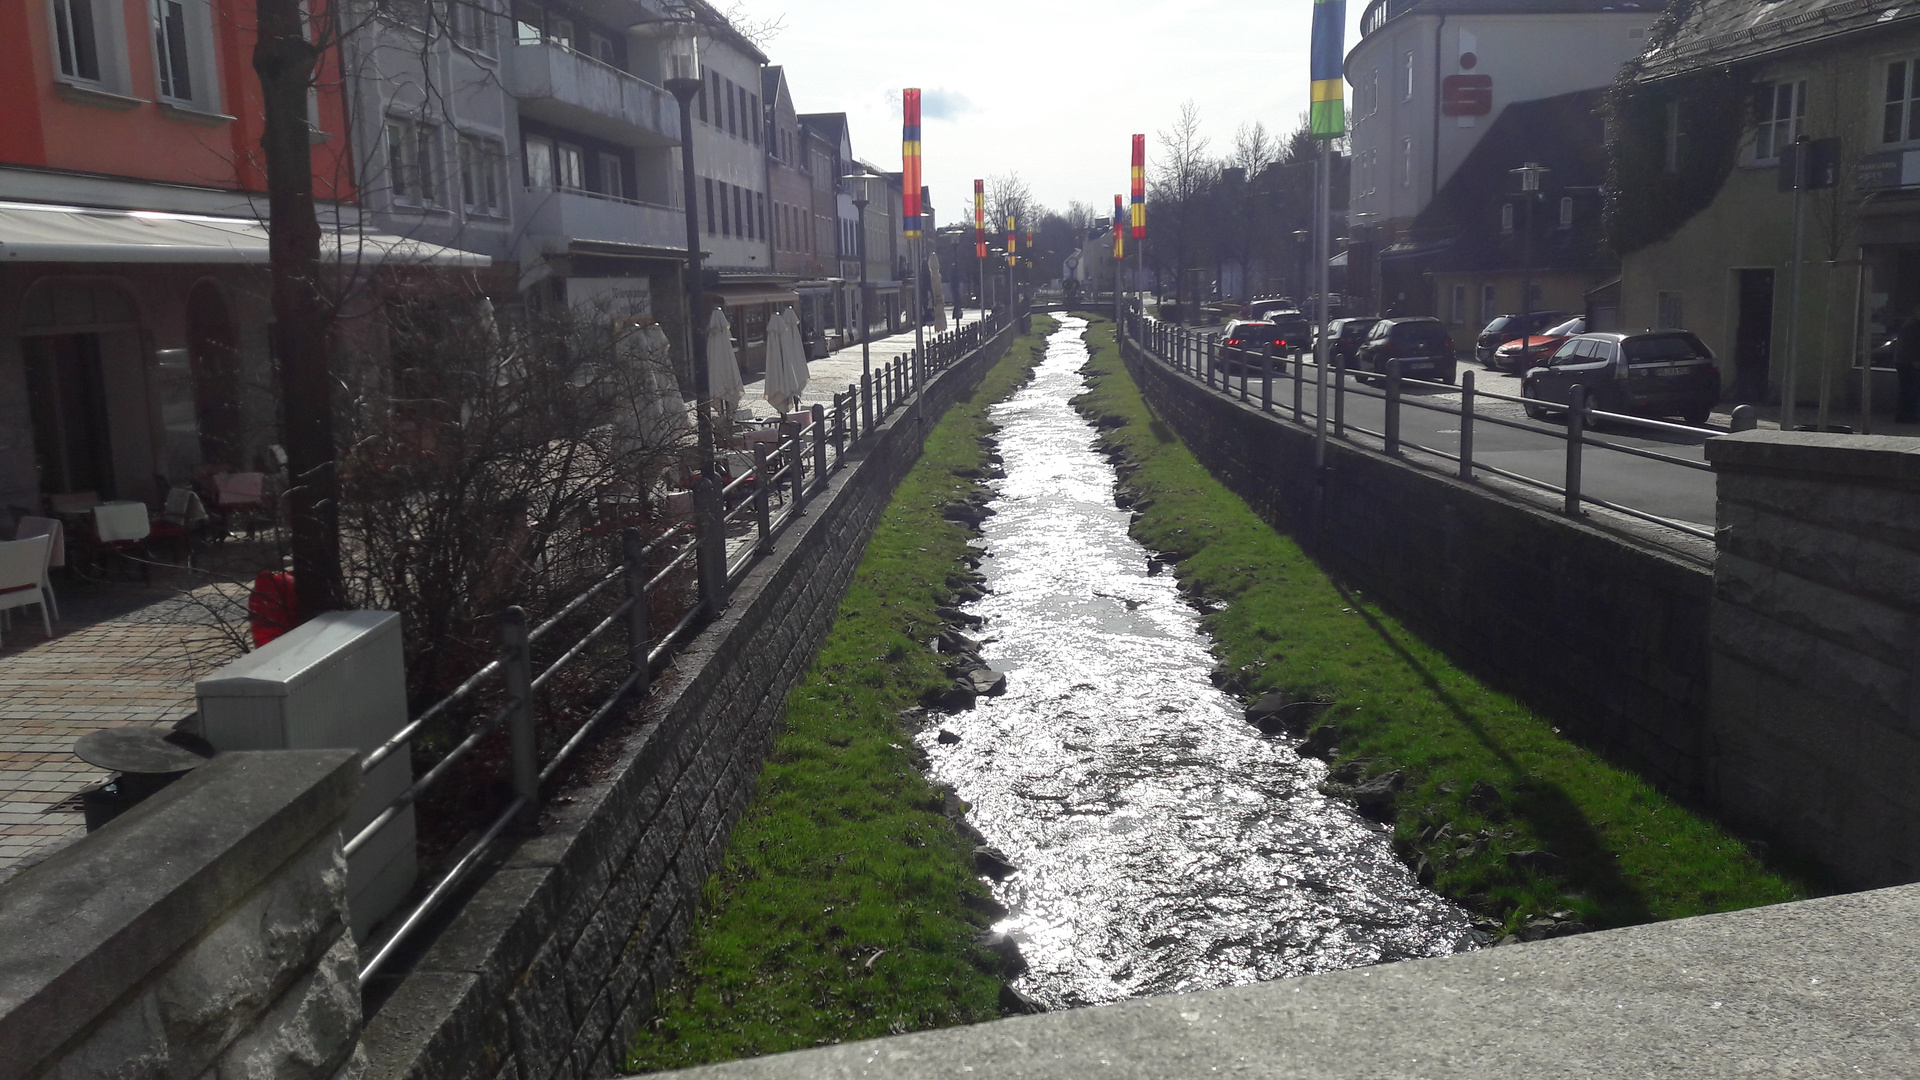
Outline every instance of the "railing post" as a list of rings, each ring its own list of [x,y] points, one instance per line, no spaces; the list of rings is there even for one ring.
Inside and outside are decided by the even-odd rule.
[[[509,704],[507,718],[512,783],[515,794],[528,800],[525,817],[531,818],[538,803],[539,773],[535,727],[530,648],[526,613],[518,605],[508,607],[502,615],[502,666]]]
[[[703,473],[693,484],[696,521],[696,543],[700,544],[697,559],[701,599],[709,615],[717,615],[726,603],[726,557],[723,489],[716,479]]]
[[[856,442],[863,437],[871,435],[873,424],[873,394],[874,388],[871,372],[863,371],[860,382],[860,430],[855,433]]]
[[[1580,515],[1581,455],[1587,419],[1588,401],[1585,387],[1577,384],[1571,390],[1571,403],[1567,412],[1567,435],[1564,513],[1570,516]]]
[[[630,672],[635,678],[634,688],[637,695],[645,696],[649,688],[650,673],[646,576],[644,560],[645,543],[639,528],[629,527],[622,531],[622,556],[628,595],[631,602],[628,615]]]
[[[1211,389],[1216,388],[1215,379],[1215,357],[1213,349],[1213,337],[1210,333],[1201,339],[1201,343],[1206,385]]]
[[[1263,367],[1262,410],[1271,414],[1273,405],[1272,392],[1272,382],[1274,351],[1272,343],[1268,341],[1263,348]]]
[[[1753,405],[1747,404],[1736,406],[1730,416],[1730,430],[1735,432],[1753,430],[1757,425],[1757,413]]]
[[[847,402],[851,401],[852,395],[851,389],[844,399],[839,393],[834,396],[833,431],[835,469],[839,468],[843,462],[845,449]]]
[[[812,424],[814,435],[815,481],[817,489],[824,489],[827,480],[828,464],[826,437],[826,417],[824,405],[816,403],[811,408]]]
[[[1334,421],[1332,433],[1334,437],[1344,438],[1345,365],[1346,359],[1344,355],[1335,357],[1334,388]]]
[[[1384,427],[1385,435],[1385,453],[1393,457],[1399,454],[1399,438],[1401,375],[1399,359],[1388,360],[1386,368],[1386,401]]]
[[[1460,381],[1461,389],[1459,457],[1459,478],[1471,482],[1473,478],[1473,451],[1475,384],[1474,372],[1470,370],[1462,373]]]
[[[787,455],[789,465],[793,508],[788,517],[796,515],[803,509],[805,498],[805,488],[804,484],[806,460],[799,428],[797,426],[790,437]]]
[[[756,442],[753,449],[755,465],[753,497],[759,536],[759,550],[764,554],[770,547],[771,530],[769,504],[768,462],[765,444]]]
[[[1247,351],[1243,344],[1238,350],[1238,358],[1240,370],[1240,400],[1245,403],[1249,397],[1248,383],[1250,376],[1250,367]]]
[[[1292,410],[1294,423],[1300,423],[1302,419],[1303,377],[1301,353],[1296,351],[1290,366],[1292,378]]]

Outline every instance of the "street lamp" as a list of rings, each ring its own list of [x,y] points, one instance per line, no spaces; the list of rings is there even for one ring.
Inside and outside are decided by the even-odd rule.
[[[1522,335],[1520,346],[1520,354],[1524,361],[1533,331],[1531,323],[1531,246],[1534,227],[1534,205],[1538,197],[1540,176],[1552,170],[1530,161],[1509,173],[1521,177],[1521,188],[1526,205],[1523,241]]]
[[[841,177],[853,186],[854,196],[852,200],[857,210],[857,251],[860,262],[860,296],[859,315],[861,326],[861,341],[863,372],[863,385],[870,372],[870,357],[869,353],[870,323],[868,288],[867,235],[864,222],[865,211],[870,201],[868,191],[868,177],[863,173],[855,173]]]
[[[665,87],[678,102],[687,247],[687,284],[690,348],[696,397],[696,431],[700,476],[693,486],[699,542],[698,570],[703,600],[717,613],[725,584],[724,536],[719,526],[710,379],[707,362],[705,327],[699,323],[704,307],[703,280],[693,148],[692,103],[704,84],[700,52],[700,29],[690,8],[674,9],[666,32]]]

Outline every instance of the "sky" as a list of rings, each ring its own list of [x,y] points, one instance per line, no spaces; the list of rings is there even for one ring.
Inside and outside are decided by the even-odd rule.
[[[1147,134],[1149,170],[1161,153],[1156,133],[1170,129],[1184,100],[1194,101],[1212,154],[1226,155],[1240,124],[1260,120],[1270,132],[1283,133],[1296,126],[1307,106],[1311,0],[1109,0],[1089,3],[1064,0],[742,0],[741,9],[752,19],[783,18],[783,26],[765,47],[771,62],[785,66],[799,112],[847,112],[855,155],[891,172],[900,169],[900,89],[923,89],[923,172],[940,225],[971,219],[972,180],[1016,171],[1042,205],[1058,211],[1075,199],[1110,213],[1113,194],[1128,192],[1130,135]],[[1348,48],[1355,42],[1364,0],[1348,0]]]

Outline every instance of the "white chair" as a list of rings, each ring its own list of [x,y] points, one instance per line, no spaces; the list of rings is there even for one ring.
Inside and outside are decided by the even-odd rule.
[[[48,570],[66,566],[64,526],[58,519],[34,516],[25,516],[20,519],[16,532],[16,540],[23,540],[38,536],[45,536],[49,538]],[[53,619],[57,621],[61,618],[56,597],[52,588],[49,575],[43,575],[42,588],[50,606]]]
[[[49,639],[53,636],[46,598],[42,591],[52,541],[48,536],[42,535],[0,544],[0,629],[8,624],[7,613],[14,608],[38,604],[41,610],[44,631]]]
[[[132,545],[144,540],[151,534],[151,521],[146,504],[135,501],[117,501],[102,504],[93,508],[96,539],[104,545]]]

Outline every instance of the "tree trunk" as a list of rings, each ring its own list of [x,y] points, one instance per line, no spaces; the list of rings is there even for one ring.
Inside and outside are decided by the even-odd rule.
[[[286,495],[299,622],[342,606],[338,537],[338,512],[332,424],[332,381],[328,367],[330,307],[321,290],[320,228],[315,209],[307,112],[318,49],[307,38],[299,0],[257,0],[257,40],[251,61],[261,83],[265,120],[262,142],[267,175],[273,342],[279,369],[285,444],[290,482]]]

